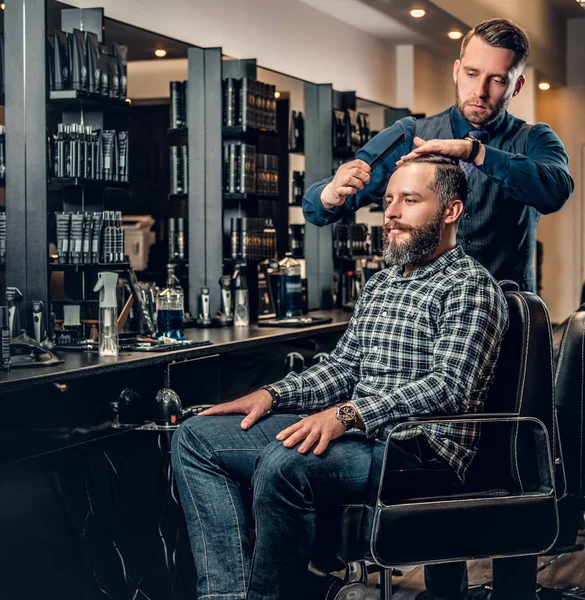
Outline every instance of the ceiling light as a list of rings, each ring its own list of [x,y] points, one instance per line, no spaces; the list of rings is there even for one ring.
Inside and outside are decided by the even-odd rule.
[[[163,49],[156,49],[154,52],[155,55],[160,58],[164,57],[167,55],[167,51]]]
[[[426,15],[426,11],[423,9],[414,9],[410,11],[410,15],[414,18],[421,18],[425,16]]]
[[[551,86],[550,83],[546,82],[542,82],[538,84],[539,89],[543,91],[545,91],[549,90]]]
[[[3,10],[5,10],[5,3],[1,3],[0,5],[0,9]]]
[[[277,99],[280,98],[281,95],[279,91],[275,91],[274,93],[274,97]]]
[[[462,38],[463,36],[462,32],[455,30],[451,30],[453,31],[448,32],[448,37],[453,40],[458,40]]]

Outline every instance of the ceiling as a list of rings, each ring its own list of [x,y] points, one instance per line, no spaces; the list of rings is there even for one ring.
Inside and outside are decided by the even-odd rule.
[[[482,19],[501,15],[520,21],[517,15],[532,15],[538,3],[542,12],[543,4],[555,22],[548,33],[542,22],[532,30],[531,26],[536,20],[528,18],[521,23],[527,29],[532,41],[531,64],[554,80],[562,81],[564,70],[564,18],[585,18],[585,8],[573,0],[476,0],[297,0],[367,33],[394,44],[411,44],[429,46],[434,53],[452,60],[458,55],[460,42],[449,39],[446,34],[453,29],[464,33]],[[408,14],[412,8],[423,8],[427,13],[424,18],[415,19]]]

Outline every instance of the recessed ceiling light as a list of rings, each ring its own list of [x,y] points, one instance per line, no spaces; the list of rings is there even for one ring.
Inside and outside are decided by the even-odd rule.
[[[453,40],[458,40],[462,38],[463,36],[462,32],[455,30],[453,30],[448,32],[448,37]]]
[[[425,16],[426,15],[426,11],[423,9],[414,9],[410,11],[410,15],[414,18],[421,18]]]
[[[275,91],[274,93],[274,97],[277,99],[280,98],[281,95],[279,91]]]
[[[167,55],[167,51],[163,49],[157,49],[153,52],[156,56],[161,58],[166,56]]]
[[[551,86],[550,83],[546,82],[542,82],[538,84],[539,89],[543,91],[545,91],[549,90]]]

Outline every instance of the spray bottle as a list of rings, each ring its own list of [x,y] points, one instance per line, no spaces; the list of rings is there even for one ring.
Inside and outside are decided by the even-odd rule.
[[[113,272],[100,272],[94,290],[100,292],[99,299],[99,356],[117,356],[119,351],[119,345],[117,323],[117,304],[116,291],[118,274]]]

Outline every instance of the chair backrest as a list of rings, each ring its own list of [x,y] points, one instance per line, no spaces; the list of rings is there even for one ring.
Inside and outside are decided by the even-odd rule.
[[[585,466],[584,462],[585,438],[585,312],[579,311],[572,314],[568,321],[560,344],[559,355],[555,378],[555,399],[559,422],[560,437],[566,478],[566,494],[583,499],[585,495]]]
[[[534,417],[543,422],[549,434],[553,458],[557,455],[557,431],[554,404],[551,325],[547,307],[536,294],[514,290],[505,292],[510,314],[510,324],[503,341],[493,382],[489,392],[484,411],[488,413],[512,413],[527,417]],[[486,473],[495,473],[493,466],[498,457],[508,457],[515,465],[506,469],[512,476],[519,478],[518,464],[523,458],[515,452],[518,442],[516,432],[512,431],[507,435],[508,445],[502,443],[501,432],[493,428],[484,428],[482,434],[478,456],[472,467],[471,476],[480,478],[486,485]]]

